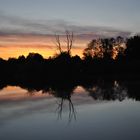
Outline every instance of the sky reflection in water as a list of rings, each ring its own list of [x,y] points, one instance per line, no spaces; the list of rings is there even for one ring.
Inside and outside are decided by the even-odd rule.
[[[42,94],[42,91],[33,91],[30,93],[26,90],[19,87],[9,86],[3,88],[0,92],[0,139],[5,140],[9,140],[13,139],[18,140],[31,139],[29,140],[46,139],[52,140],[73,139],[79,139],[84,140],[86,139],[107,140],[111,139],[116,140],[120,139],[123,140],[139,139],[140,135],[139,133],[140,125],[140,109],[139,96],[135,93],[132,97],[131,90],[134,88],[129,88],[124,86],[120,86],[120,85],[116,80],[113,84],[112,88],[105,86],[96,86],[98,85],[90,86],[79,86],[75,87],[71,94],[64,95],[64,94],[53,93],[57,91],[46,92]]]

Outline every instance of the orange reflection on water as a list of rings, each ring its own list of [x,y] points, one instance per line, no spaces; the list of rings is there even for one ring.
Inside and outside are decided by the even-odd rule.
[[[0,91],[0,102],[5,101],[13,101],[18,100],[33,99],[48,97],[51,97],[51,95],[47,93],[43,94],[42,95],[42,91],[36,92],[37,91],[29,92],[26,90],[16,86],[8,86],[6,87]]]

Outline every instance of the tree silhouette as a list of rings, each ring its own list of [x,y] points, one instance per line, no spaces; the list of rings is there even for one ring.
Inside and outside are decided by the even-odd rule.
[[[128,59],[140,59],[140,53],[139,55],[140,51],[140,36],[135,36],[130,38],[127,40],[126,47],[127,45],[127,47],[125,51],[125,54]]]
[[[55,35],[56,43],[56,45],[61,55],[62,51],[61,43],[60,39],[60,35]]]
[[[103,51],[102,44],[100,39],[95,39],[93,40],[89,43],[87,48],[85,48],[83,53],[84,57],[84,59],[88,59],[95,58],[93,59],[98,58],[102,58],[103,56]]]
[[[125,48],[126,50],[125,42],[124,38],[123,38],[119,36],[120,37],[114,38],[110,38],[98,39],[94,39],[89,43],[87,48],[85,48],[83,53],[84,57],[84,59],[92,59],[90,58],[96,59],[103,58],[105,60],[115,59],[119,53],[119,55],[125,54],[124,53]]]
[[[67,51],[63,51],[63,47],[62,49],[63,46],[60,44],[62,44],[60,39],[60,35],[55,35],[56,43],[55,43],[58,49],[60,54],[63,54],[61,53],[65,52],[69,54],[71,54],[71,50],[73,46],[74,36],[73,32],[71,32],[67,30],[65,32],[66,41],[66,45]]]
[[[29,53],[29,54],[26,59],[27,59],[27,61],[41,62],[44,60],[43,56],[37,53]]]
[[[67,29],[66,33],[66,37],[67,41],[66,39],[67,46],[67,50],[68,54],[71,54],[71,50],[73,46],[74,36],[73,32],[70,33]]]

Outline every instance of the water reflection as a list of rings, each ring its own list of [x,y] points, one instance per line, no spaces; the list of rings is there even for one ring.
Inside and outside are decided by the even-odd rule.
[[[3,84],[2,88],[0,91],[0,139],[14,139],[16,140],[21,139],[23,140],[30,135],[36,140],[41,139],[40,136],[44,139],[48,137],[53,140],[57,139],[58,140],[63,138],[66,139],[75,139],[78,137],[82,140],[87,139],[87,135],[90,139],[94,138],[98,140],[113,139],[118,139],[119,135],[121,140],[128,139],[132,139],[131,134],[137,136],[135,137],[140,138],[138,130],[140,129],[139,121],[140,115],[140,102],[139,104],[140,98],[139,89],[140,85],[139,81],[133,81],[129,82],[125,81],[109,80],[108,81],[102,80],[95,80],[91,81],[81,82],[57,83],[59,84],[49,83],[45,84],[45,83],[39,85],[35,83],[27,84],[26,83],[20,84],[12,84],[9,87],[7,84]]]
[[[36,101],[35,105],[36,103],[37,105],[37,101],[47,100],[48,103],[50,99],[56,99],[56,101],[52,103],[54,104],[58,107],[56,107],[56,111],[58,115],[58,119],[62,119],[63,111],[65,110],[65,106],[67,106],[69,122],[71,122],[71,120],[76,120],[76,110],[74,106],[73,102],[76,104],[81,103],[79,104],[87,103],[85,104],[92,103],[90,102],[95,103],[95,101],[101,101],[99,102],[106,101],[115,101],[117,100],[121,102],[125,100],[130,99],[138,101],[140,100],[140,96],[138,92],[140,83],[138,82],[128,82],[124,81],[122,82],[114,80],[116,81],[93,80],[95,81],[83,82],[81,82],[79,86],[75,83],[68,83],[50,84],[47,86],[43,84],[36,86],[36,84],[31,85],[27,84],[27,86],[25,83],[17,86],[6,86],[8,87],[2,86],[6,84],[1,84],[0,87],[2,87],[1,91],[0,92],[0,106],[3,104],[8,104],[11,102],[15,103],[15,104],[27,101]],[[77,99],[80,97],[80,100]],[[44,104],[43,107],[45,106]]]
[[[72,82],[73,83],[65,83],[49,84],[47,85],[43,84],[39,85],[32,83],[32,85],[26,84],[24,82],[24,84],[8,86],[2,86],[6,84],[0,84],[1,89],[0,92],[0,103],[1,103],[7,100],[18,99],[18,97],[19,97],[23,96],[24,98],[28,96],[33,97],[38,96],[36,97],[52,96],[59,99],[58,108],[58,109],[61,112],[63,104],[64,101],[68,101],[70,110],[74,111],[74,110],[71,98],[75,92],[77,90],[80,97],[81,95],[82,97],[80,89],[79,92],[77,89],[80,87],[82,88],[87,95],[91,97],[95,100],[104,101],[102,100],[112,101],[110,100],[114,101],[117,100],[122,101],[129,98],[135,100],[139,101],[140,100],[139,89],[140,84],[138,81],[132,82],[122,81],[124,82],[117,81],[111,80],[113,81],[95,80],[97,81],[82,82],[79,84],[78,82],[77,84]],[[9,90],[10,94],[8,92]]]
[[[120,85],[120,83],[116,81],[112,82],[108,82],[107,85],[104,81],[99,83],[89,86],[91,87],[84,87],[89,93],[89,94],[93,99],[98,100],[117,100],[122,101],[124,100],[128,97],[127,88],[122,85]]]
[[[57,110],[58,114],[58,119],[62,119],[62,117],[64,102],[65,100],[68,101],[68,105],[69,107],[68,106],[69,112],[69,122],[73,121],[72,120],[72,119],[76,120],[76,112],[73,104],[71,100],[71,98],[64,98],[66,99],[62,98],[61,97],[60,103],[59,101]]]

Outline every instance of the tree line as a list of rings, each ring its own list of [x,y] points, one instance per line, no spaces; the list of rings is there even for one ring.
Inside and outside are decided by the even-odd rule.
[[[71,55],[71,50],[73,47],[74,36],[72,32],[66,31],[66,50],[63,50],[61,43],[60,35],[56,35],[56,45],[60,53],[56,55],[45,60],[40,54],[36,53],[29,53],[28,57],[23,56],[19,56],[19,58],[10,58],[7,60],[0,59],[0,81],[6,81],[10,82],[11,81],[32,82],[35,80],[42,80],[52,82],[60,81],[65,83],[66,80],[70,80],[72,81],[88,79],[97,77],[104,77],[109,78],[113,77],[118,78],[132,78],[132,77],[136,78],[140,78],[140,54],[139,56],[140,48],[140,36],[136,36],[129,38],[125,39],[121,37],[113,38],[93,39],[87,46],[83,51],[83,58],[80,58],[78,55],[74,56]]]

